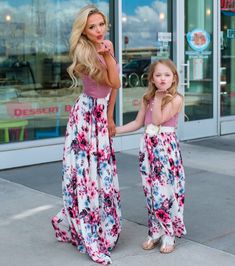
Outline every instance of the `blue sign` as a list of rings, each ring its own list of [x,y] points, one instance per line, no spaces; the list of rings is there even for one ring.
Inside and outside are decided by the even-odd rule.
[[[227,29],[227,38],[234,39],[235,39],[235,29]]]
[[[201,52],[205,50],[209,45],[210,41],[210,37],[209,32],[208,34],[205,30],[197,29],[196,29],[191,32],[188,32],[186,35],[187,40],[190,47],[195,51]]]

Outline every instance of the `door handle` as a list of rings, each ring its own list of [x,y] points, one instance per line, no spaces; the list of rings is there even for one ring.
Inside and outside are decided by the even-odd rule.
[[[188,63],[182,64],[182,66],[187,68],[186,82],[180,84],[187,87],[188,89],[190,86],[190,62],[188,59],[187,62]]]

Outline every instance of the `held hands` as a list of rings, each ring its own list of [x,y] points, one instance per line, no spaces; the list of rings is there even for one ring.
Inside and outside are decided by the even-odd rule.
[[[114,118],[108,117],[108,129],[109,135],[110,137],[114,137],[116,134],[116,126],[113,119]]]

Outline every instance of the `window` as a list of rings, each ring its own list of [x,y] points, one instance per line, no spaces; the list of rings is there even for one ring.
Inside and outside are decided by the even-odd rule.
[[[78,88],[72,89],[69,88],[71,81],[66,70],[70,63],[68,54],[69,44],[69,37],[74,19],[80,8],[89,3],[94,3],[103,11],[108,15],[109,9],[109,1],[88,1],[56,0],[25,0],[21,1],[11,0],[0,2],[0,143],[20,141],[63,136],[65,131],[69,112],[75,100],[79,95],[82,89],[82,83]]]
[[[123,122],[125,123],[134,119],[139,108],[141,100],[147,86],[147,74],[150,63],[161,58],[172,58],[172,36],[171,13],[172,1],[167,0],[151,1],[122,1],[123,11],[122,15],[123,39],[123,52],[122,50],[123,66],[122,80],[123,86]]]

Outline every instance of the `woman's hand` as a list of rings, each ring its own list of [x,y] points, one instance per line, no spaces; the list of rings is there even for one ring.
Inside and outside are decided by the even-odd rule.
[[[102,42],[100,45],[100,47],[97,51],[98,53],[104,56],[108,54],[110,54],[111,50],[111,47],[106,43]]]
[[[114,122],[113,118],[108,117],[108,128],[109,136],[112,137],[116,135],[116,126]]]

